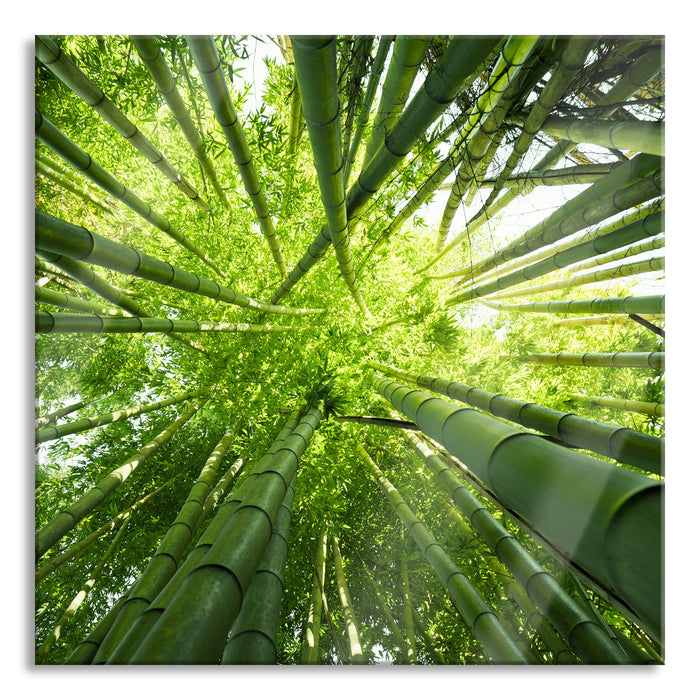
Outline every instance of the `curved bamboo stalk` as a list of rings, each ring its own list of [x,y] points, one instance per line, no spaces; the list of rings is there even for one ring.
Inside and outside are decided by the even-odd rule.
[[[301,664],[308,665],[317,664],[319,659],[319,638],[321,619],[321,612],[323,593],[325,581],[327,542],[327,531],[325,527],[318,539],[315,556],[312,562],[312,570],[313,578],[309,613],[305,625],[302,643]]]
[[[35,431],[35,440],[36,444],[92,429],[97,427],[159,409],[185,401],[195,396],[196,391],[187,391],[170,398],[140,406],[122,409],[88,418],[83,418],[78,420],[57,425],[45,426]]]
[[[135,582],[130,588],[126,600],[94,658],[93,663],[100,663],[108,658],[128,631],[132,624],[149,605],[172,577],[183,554],[191,540],[197,523],[203,511],[206,500],[212,490],[218,470],[238,430],[238,422],[234,422],[228,429],[209,456],[195,481],[178,513],[168,529],[150,560]]]
[[[86,287],[102,298],[125,311],[132,316],[147,318],[152,317],[145,309],[121,290],[116,288],[100,277],[87,265],[78,261],[62,255],[51,255],[52,264],[45,264],[50,267],[55,267]],[[197,351],[207,355],[205,350],[188,338],[176,333],[169,332],[165,335]]]
[[[149,500],[156,495],[172,482],[171,479],[133,504],[131,507],[123,511],[92,533],[79,541],[40,568],[35,571],[35,584],[40,582],[63,564],[73,559],[81,554],[94,542],[129,518],[134,512]]]
[[[362,106],[344,167],[343,174],[343,179],[346,184],[350,176],[357,152],[365,130],[376,92],[390,46],[392,40],[392,36],[380,36],[376,53],[373,60],[369,78]]]
[[[455,37],[450,43],[437,65],[429,73],[420,89],[402,113],[379,151],[359,176],[348,192],[345,203],[350,231],[371,197],[378,191],[384,181],[410,151],[419,137],[456,96],[462,87],[481,67],[483,61],[498,41],[495,37]],[[325,225],[297,264],[274,293],[271,303],[276,303],[287,294],[323,255],[331,240]]]
[[[341,149],[340,108],[337,91],[336,58],[336,37],[292,37],[297,82],[301,97],[302,109],[309,133],[321,197],[325,212],[328,229],[344,281],[347,285],[355,302],[366,316],[370,316],[357,282],[349,244],[348,228],[344,182],[342,174],[343,162]]]
[[[36,36],[35,51],[37,58],[72,91],[90,106],[109,124],[138,151],[143,155],[162,173],[191,200],[205,211],[210,212],[211,208],[199,195],[197,191],[184,177],[118,108],[109,99],[65,54],[48,36]]]
[[[205,404],[208,399],[202,399],[194,406],[184,413],[176,421],[146,444],[119,467],[113,470],[85,494],[59,513],[44,526],[35,533],[35,557],[38,561],[46,552],[117,488],[156,451],[162,446]]]
[[[549,135],[575,143],[591,143],[613,149],[664,156],[664,123],[626,120],[610,120],[587,118],[548,117],[541,126],[541,130]],[[529,115],[520,113],[511,115],[507,118],[511,123],[523,126]]]
[[[356,618],[352,604],[350,592],[344,572],[342,558],[337,538],[332,534],[330,538],[333,553],[334,569],[337,586],[347,633],[350,655],[350,663],[354,665],[361,665],[367,663],[367,659],[363,651]]]
[[[274,664],[277,660],[277,638],[281,606],[284,589],[284,572],[286,563],[294,493],[295,476],[291,482],[277,515],[270,539],[248,590],[245,595],[240,613],[231,630],[230,636],[222,655],[222,664]]]
[[[617,352],[613,353],[537,353],[517,356],[511,355],[499,355],[499,359],[509,359],[527,363],[544,364],[562,366],[609,367],[628,367],[659,370],[665,369],[665,352]]]
[[[323,409],[322,404],[308,411],[279,453],[279,458],[265,471],[260,472],[240,505],[227,520],[210,548],[180,584],[169,603],[130,658],[129,664],[216,663],[223,651],[228,634],[240,611],[240,607],[270,536],[281,503],[295,473],[298,462],[321,419]]]
[[[592,405],[634,412],[655,417],[665,417],[665,408],[664,404],[653,402],[648,402],[625,399],[618,399],[611,397],[605,397],[593,396],[577,393],[572,393],[573,397],[589,403]]]
[[[538,262],[521,268],[507,275],[457,293],[447,299],[445,303],[450,306],[479,297],[486,296],[523,282],[532,280],[559,269],[565,268],[575,263],[651,237],[663,231],[665,225],[663,212],[655,211],[644,218],[575,246],[567,248]]]
[[[475,103],[465,126],[470,134],[469,139],[473,140],[479,126],[496,108],[508,89],[517,79],[523,67],[539,40],[539,36],[511,36],[501,52],[500,56],[490,75],[487,87]],[[439,225],[435,250],[438,254],[442,249],[451,224],[462,198],[469,190],[469,185],[475,178],[476,166],[475,159],[472,153],[472,149],[468,146],[465,157],[459,170]],[[498,119],[499,124],[505,116],[504,112]]]
[[[127,516],[110,545],[101,559],[91,571],[81,589],[76,595],[58,620],[53,631],[36,651],[35,658],[35,664],[42,664],[53,646],[87,597],[94,586],[103,569],[113,556],[119,542],[125,531],[130,516]]]
[[[597,282],[662,270],[665,268],[665,257],[654,257],[645,260],[629,263],[624,263],[613,268],[599,269],[583,274],[537,286],[501,293],[491,298],[498,299],[527,296],[544,293],[555,290],[571,288]]]
[[[399,411],[417,423],[423,432],[444,445],[447,450],[467,465],[505,505],[530,523],[590,577],[615,594],[658,635],[661,627],[662,542],[661,533],[662,483],[633,471],[574,452],[532,434],[520,432],[472,409],[461,409],[423,392],[382,379],[377,375],[373,382],[374,388]]]
[[[368,137],[364,159],[361,170],[364,170],[385,139],[398,118],[408,98],[413,83],[426,53],[430,38],[417,36],[396,36],[394,43],[394,47],[385,78],[379,103],[373,124]]]
[[[255,465],[253,470],[248,476],[227,498],[217,509],[213,518],[188,555],[155,598],[136,620],[121,638],[117,646],[105,661],[110,664],[128,664],[132,655],[161,616],[179,590],[182,583],[209,551],[220,533],[252,488],[260,473],[267,468],[273,455],[284,446],[287,439],[298,425],[301,412],[297,410],[292,413],[266,453]],[[203,519],[200,514],[195,530],[199,527]],[[100,663],[101,654],[94,663]]]
[[[399,380],[409,382],[426,390],[441,394],[532,430],[536,430],[577,448],[589,450],[624,463],[661,475],[663,471],[663,461],[664,443],[663,439],[634,430],[587,419],[572,413],[566,413],[532,403],[518,400],[459,383],[398,369],[384,364],[370,362],[369,366]]]
[[[250,333],[285,332],[293,330],[293,327],[267,324],[227,323],[148,317],[136,317],[124,318],[82,314],[35,312],[35,333],[151,333],[155,332],[166,333],[170,332],[187,333],[195,332]]]
[[[246,138],[231,99],[221,67],[219,56],[213,38],[209,36],[187,36],[187,42],[198,70],[216,118],[222,129],[239,171],[245,187],[254,207],[260,226],[282,278],[287,275],[287,270],[280,251],[280,245],[268,207],[267,200],[263,192]]]
[[[206,151],[204,139],[194,123],[185,104],[178,90],[176,82],[153,36],[144,35],[130,37],[141,59],[147,68],[156,86],[164,99],[201,166],[203,171],[211,183],[221,202],[228,210],[233,211],[231,204],[219,181],[213,164]]]
[[[606,633],[591,617],[584,614],[550,574],[541,567],[534,558],[520,543],[470,492],[447,465],[421,441],[413,434],[405,432],[406,439],[433,474],[440,485],[469,519],[474,529],[488,545],[527,593],[546,618],[550,620],[570,648],[586,663],[598,664],[615,663],[625,663],[626,659],[617,646],[611,643]]]
[[[124,245],[105,238],[83,228],[37,210],[35,221],[35,243],[38,250],[92,263],[125,274],[135,276],[183,291],[189,292],[264,313],[275,313],[300,316],[311,313],[322,313],[321,309],[301,309],[279,306],[260,301],[162,261]]]
[[[544,313],[589,313],[612,314],[635,314],[644,315],[665,313],[665,295],[646,295],[637,297],[631,296],[627,297],[599,298],[584,300],[537,302],[518,304],[510,304],[497,302],[486,299],[478,299],[485,305],[499,310],[510,311]]]
[[[469,580],[457,567],[428,530],[408,506],[400,494],[373,461],[364,449],[358,442],[357,450],[385,495],[396,511],[397,515],[406,527],[447,591],[461,616],[494,663],[527,664],[527,659],[505,630],[499,618],[478,593]]]
[[[35,136],[54,152],[101,187],[112,196],[123,203],[139,215],[197,257],[223,278],[223,273],[211,259],[193,243],[176,227],[146,204],[133,192],[106,171],[88,154],[70,140],[36,109],[35,112]]]

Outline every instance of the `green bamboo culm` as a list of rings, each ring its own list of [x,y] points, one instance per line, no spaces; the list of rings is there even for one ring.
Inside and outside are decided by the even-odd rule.
[[[294,495],[294,480],[293,478],[278,512],[270,540],[243,601],[241,611],[232,628],[229,639],[222,655],[222,664],[275,664],[277,660],[277,636],[284,585],[284,572],[286,561]]]
[[[526,355],[499,355],[499,359],[508,359],[520,362],[561,366],[608,367],[628,367],[644,369],[665,370],[665,352],[644,352],[628,353],[624,352],[610,353],[534,353]]]
[[[595,406],[633,412],[645,415],[662,418],[665,417],[665,408],[664,404],[654,402],[650,402],[627,399],[620,399],[612,397],[606,397],[592,396],[573,392],[572,397]]]
[[[59,513],[35,533],[35,557],[38,561],[45,553],[118,487],[157,450],[166,442],[205,404],[208,399],[203,399],[181,415],[174,423],[143,446],[140,450],[111,472],[85,494]]]
[[[199,195],[195,188],[187,180],[142,133],[109,99],[100,88],[93,83],[66,55],[48,36],[36,36],[35,52],[38,59],[72,91],[94,109],[109,124],[190,199],[205,211],[210,212],[212,208]]]
[[[107,394],[102,394],[98,396],[90,399],[84,399],[63,407],[43,416],[38,417],[35,421],[35,430],[49,424],[55,424],[57,420],[86,406],[107,396]]]
[[[477,37],[454,37],[442,57],[428,75],[421,87],[402,113],[382,146],[351,187],[346,197],[346,209],[350,231],[354,226],[353,218],[358,219],[369,200],[380,188],[382,183],[398,166],[424,132],[447,107],[482,64],[498,41],[498,37],[481,36]],[[331,241],[325,225],[295,267],[284,280],[272,296],[271,303],[276,303],[291,290],[306,273],[320,260]]]
[[[36,444],[92,429],[110,423],[156,410],[185,401],[195,395],[195,391],[185,391],[173,397],[148,404],[129,408],[121,409],[111,412],[58,425],[45,426],[35,431],[35,440]]]
[[[638,616],[657,639],[661,632],[662,550],[661,523],[663,483],[633,471],[574,452],[531,433],[520,432],[473,409],[460,408],[425,393],[375,375],[373,386],[377,392],[463,463],[492,491],[502,503],[535,528],[561,552]]]
[[[35,212],[35,244],[40,253],[51,253],[90,263],[128,275],[132,275],[183,291],[190,292],[263,313],[277,313],[291,315],[303,315],[311,313],[322,313],[321,309],[299,309],[268,304],[179,268],[122,244],[112,241],[86,229],[62,220],[40,211]]]
[[[244,499],[228,520],[207,552],[180,584],[172,599],[129,659],[130,664],[148,664],[216,663],[222,654],[230,630],[240,611],[241,605],[271,535],[272,525],[296,470],[298,462],[321,420],[323,407],[322,403],[307,412],[286,442],[285,449],[279,451],[280,457],[265,471],[260,473]]]
[[[635,323],[635,320],[629,316],[617,315],[602,315],[587,317],[558,319],[553,322],[560,327],[568,327],[597,325],[621,325]],[[646,314],[641,317],[648,321],[665,321],[665,314]]]
[[[197,566],[214,544],[218,536],[240,506],[247,493],[251,490],[260,474],[267,470],[276,452],[285,447],[286,441],[292,434],[297,426],[302,415],[301,410],[295,410],[287,420],[268,450],[255,465],[252,471],[242,482],[238,481],[235,487],[223,503],[217,507],[215,514],[184,560],[146,609],[134,620],[129,628],[121,635],[115,648],[108,654],[103,653],[95,654],[94,663],[122,664],[130,663],[131,656],[162,615],[179,590],[182,583]],[[203,520],[202,515],[211,505],[211,497],[221,486],[221,480],[207,499],[193,530],[197,531]],[[229,475],[241,469],[234,466],[222,479],[230,482]]]
[[[238,168],[245,188],[252,202],[261,228],[280,274],[284,278],[287,274],[287,269],[281,254],[279,242],[268,206],[267,200],[262,190],[246,137],[233,104],[223,73],[217,49],[212,36],[187,36],[187,42],[203,83],[215,116],[221,127]]]
[[[218,179],[214,166],[206,150],[205,144],[201,134],[194,123],[184,102],[178,90],[176,82],[156,41],[154,36],[131,36],[130,38],[141,59],[147,68],[153,80],[186,138],[202,169],[214,188],[221,202],[228,210],[232,211],[232,206]]]
[[[81,313],[109,316],[123,317],[124,313],[121,310],[108,307],[76,297],[40,287],[35,286],[35,302],[42,303]]]
[[[342,275],[356,303],[366,317],[370,315],[359,288],[357,281],[349,243],[341,145],[340,106],[337,90],[336,55],[336,40],[334,36],[310,37],[298,37],[291,37],[298,86],[301,97],[302,110],[308,129],[322,201],[324,207],[328,229]]]
[[[143,571],[129,590],[127,599],[96,654],[93,663],[100,663],[109,657],[134,622],[149,605],[172,577],[183,554],[190,543],[208,496],[213,488],[218,470],[229,448],[237,433],[238,422],[230,426],[209,456],[191,488],[181,508],[159,544],[157,549]]]
[[[514,304],[503,303],[479,298],[480,303],[495,309],[506,311],[545,313],[566,313],[634,314],[644,315],[651,314],[665,314],[665,295],[646,295],[644,296],[636,296],[601,298],[582,300],[537,302]]]
[[[622,163],[604,163],[596,164],[589,164],[564,167],[553,170],[530,171],[524,174],[509,175],[503,179],[503,187],[528,187],[545,186],[556,187],[564,185],[592,184],[608,174]],[[480,184],[480,188],[495,190],[498,185],[499,178],[484,178]],[[439,190],[452,188],[448,182],[438,187]]]
[[[460,615],[493,661],[498,664],[527,664],[528,660],[506,631],[497,615],[488,606],[465,575],[461,572],[428,530],[416,516],[393,485],[380,470],[363,447],[357,444],[359,454],[395,510],[397,515],[409,531],[421,551],[450,595]]]
[[[571,446],[592,451],[596,453],[659,475],[663,475],[664,439],[638,431],[587,419],[572,413],[566,413],[532,403],[518,400],[452,381],[398,369],[388,365],[370,362],[369,366],[400,381],[411,383],[427,391],[438,393],[499,417],[551,436]]]
[[[115,601],[109,612],[90,632],[82,642],[72,651],[70,655],[63,663],[70,665],[87,665],[91,664],[93,658],[125,600],[127,596],[122,596]]]
[[[60,157],[101,187],[112,196],[127,206],[147,221],[197,257],[220,276],[224,276],[219,267],[197,246],[185,236],[183,232],[141,200],[138,196],[101,167],[91,156],[76,145],[37,110],[35,110],[35,136]]]
[[[121,318],[82,314],[35,312],[35,332],[40,333],[150,333],[154,332],[167,333],[171,332],[186,333],[196,332],[249,333],[285,332],[294,329],[290,326],[284,326],[265,324],[229,323],[148,317]]]
[[[589,616],[585,615],[556,581],[500,522],[472,494],[448,466],[424,443],[413,434],[406,432],[406,439],[433,474],[440,485],[450,496],[458,507],[469,519],[473,527],[508,569],[546,618],[550,619],[568,646],[585,664],[613,664],[626,663],[626,658],[610,640],[604,630]]]
[[[319,649],[322,601],[324,592],[327,551],[327,530],[325,526],[317,541],[315,556],[312,562],[312,586],[309,613],[305,624],[302,645],[301,659],[300,663],[306,665],[319,664]]]

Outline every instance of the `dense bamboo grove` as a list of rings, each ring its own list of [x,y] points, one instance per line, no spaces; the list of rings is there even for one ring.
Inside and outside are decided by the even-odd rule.
[[[37,36],[35,72],[36,664],[566,665],[664,664],[664,256],[664,41],[656,36]]]

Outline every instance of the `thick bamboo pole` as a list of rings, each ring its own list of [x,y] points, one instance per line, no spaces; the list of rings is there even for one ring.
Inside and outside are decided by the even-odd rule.
[[[327,531],[325,527],[318,538],[315,557],[312,561],[312,586],[309,613],[305,625],[302,643],[301,664],[308,665],[319,664],[319,650],[321,615],[322,600],[325,581],[327,542]]]
[[[258,474],[251,488],[240,505],[227,520],[209,550],[183,580],[167,606],[129,659],[129,663],[147,664],[217,663],[227,642],[227,636],[240,611],[241,604],[271,535],[272,527],[289,485],[296,472],[298,462],[321,420],[323,408],[320,404],[307,412],[279,452],[279,458]]]
[[[109,124],[138,151],[143,155],[179,189],[204,211],[211,211],[210,206],[201,198],[196,190],[186,179],[117,107],[111,101],[66,55],[48,36],[36,36],[35,51],[37,58],[73,92],[90,106]]]
[[[439,393],[530,429],[542,432],[575,447],[592,451],[597,453],[660,475],[663,471],[664,441],[658,437],[630,429],[590,420],[571,413],[566,413],[532,403],[513,399],[455,382],[405,371],[383,364],[370,362],[371,367],[399,380],[414,384],[428,391]]]
[[[264,313],[279,313],[293,315],[304,315],[310,313],[322,313],[320,309],[297,309],[269,304],[240,293],[126,246],[102,237],[86,229],[53,217],[41,211],[36,211],[35,226],[35,243],[38,250],[92,263],[128,275],[132,275],[167,286]]]
[[[661,519],[663,483],[630,470],[569,450],[533,434],[520,432],[472,409],[462,409],[420,391],[384,379],[376,375],[372,386],[398,410],[416,422],[424,433],[444,445],[447,450],[467,465],[506,506],[528,522],[590,577],[615,594],[659,636],[661,628],[662,552]]]
[[[187,41],[216,118],[222,129],[241,176],[245,188],[253,204],[260,226],[282,278],[286,276],[287,270],[280,251],[280,245],[269,210],[267,200],[263,192],[248,144],[230,95],[221,66],[220,59],[213,38],[209,36],[187,36]]]
[[[87,153],[76,145],[37,110],[35,110],[35,136],[56,154],[85,175],[116,199],[122,202],[145,220],[164,233],[184,248],[195,255],[222,278],[224,272],[197,246],[185,236],[183,232],[141,200],[137,195],[105,170]]]
[[[600,298],[581,300],[541,302],[534,302],[519,304],[510,304],[497,302],[486,299],[478,299],[485,305],[499,310],[508,311],[546,313],[576,313],[625,314],[656,315],[665,313],[665,295],[647,295],[639,296]]]
[[[585,615],[554,579],[501,523],[470,492],[449,467],[416,436],[407,432],[406,438],[441,486],[469,519],[474,529],[513,575],[545,617],[550,620],[569,647],[586,663],[600,664],[625,663],[626,659],[615,644],[611,643],[604,630],[589,616]]]
[[[126,599],[126,596],[121,596],[114,604],[109,612],[91,631],[87,636],[74,650],[64,662],[64,664],[75,665],[86,665],[91,664],[95,654],[119,611]]]
[[[362,459],[369,469],[385,495],[396,511],[397,515],[406,527],[447,591],[461,616],[494,663],[525,664],[529,662],[505,630],[499,618],[488,606],[465,575],[457,567],[421,521],[417,518],[396,489],[377,466],[362,446],[358,442],[357,449]]]
[[[59,513],[35,533],[35,559],[39,559],[57,542],[119,486],[157,450],[163,445],[205,404],[208,399],[202,399],[179,418],[170,426],[147,443],[119,467],[112,471],[85,494]]]
[[[561,366],[610,367],[628,367],[646,369],[663,370],[665,366],[665,352],[643,352],[633,353],[617,352],[615,353],[535,353],[517,356],[511,355],[499,355],[499,359],[508,359],[520,362]]]

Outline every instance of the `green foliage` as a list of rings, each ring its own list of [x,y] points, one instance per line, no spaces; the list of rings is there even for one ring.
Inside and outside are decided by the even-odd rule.
[[[438,211],[422,209],[403,229],[383,238],[384,230],[441,161],[449,145],[439,139],[462,105],[468,109],[483,87],[478,77],[456,104],[429,128],[368,204],[350,237],[360,288],[374,319],[371,328],[352,302],[331,249],[281,302],[289,306],[324,309],[323,315],[292,318],[293,332],[258,335],[204,333],[188,337],[202,346],[206,356],[162,334],[40,334],[35,341],[37,409],[41,416],[82,398],[103,397],[70,416],[71,420],[174,396],[185,389],[201,389],[210,401],[155,455],[48,553],[50,559],[171,478],[173,482],[134,515],[126,533],[92,594],[45,660],[61,664],[145,567],[214,446],[233,423],[239,427],[219,474],[242,455],[246,470],[232,486],[235,490],[295,409],[323,403],[325,417],[299,462],[277,648],[279,664],[298,664],[310,597],[315,541],[323,529],[338,537],[365,651],[372,664],[404,660],[367,578],[371,577],[398,622],[402,615],[400,557],[406,557],[414,608],[430,642],[417,633],[418,663],[479,664],[490,661],[461,618],[357,453],[354,441],[360,442],[486,601],[525,629],[526,619],[504,591],[502,578],[485,563],[485,545],[465,533],[444,510],[443,494],[398,430],[333,421],[340,414],[389,416],[389,405],[371,389],[368,359],[478,387],[504,395],[663,436],[664,420],[569,402],[573,392],[663,402],[665,378],[661,372],[528,365],[499,360],[497,355],[536,352],[638,352],[664,349],[660,338],[639,325],[558,328],[547,314],[497,313],[476,303],[444,309],[452,284],[414,275],[433,255]],[[53,39],[201,192],[213,209],[209,214],[196,207],[37,60],[35,75],[37,108],[108,171],[181,230],[223,270],[228,287],[268,301],[281,281],[235,162],[213,114],[184,37],[156,37],[234,209],[229,213],[217,198],[128,37],[58,36]],[[301,258],[325,220],[306,131],[294,156],[286,154],[294,70],[265,39],[249,36],[215,37],[229,91],[245,132],[289,269]],[[36,456],[36,524],[39,528],[176,419],[183,407],[171,407],[41,445]],[[209,279],[214,275],[202,262],[122,205],[110,216],[37,174],[36,208]],[[258,313],[96,267],[95,272],[162,318],[259,323]],[[79,560],[60,568],[36,587],[36,639],[39,644],[54,627],[56,611],[70,600],[109,545],[109,537],[92,545]],[[370,61],[353,37],[340,37],[338,71],[343,125],[355,100],[359,109]],[[488,232],[472,235],[445,257],[446,270],[480,261],[514,236],[499,215]],[[649,44],[617,38],[601,42],[601,54],[586,75],[614,79]],[[507,514],[479,495],[544,567],[563,579],[565,568]],[[320,639],[320,663],[337,664],[343,661],[324,613]],[[330,565],[325,587],[331,622],[342,641],[342,616]],[[605,618],[629,636],[631,623],[604,598],[597,600]],[[94,300],[96,296],[74,281],[50,278],[46,287]],[[432,41],[417,84],[444,51],[445,38]],[[629,294],[629,287],[585,288],[589,297]],[[264,74],[256,67],[254,86],[246,71],[257,52],[264,55]],[[528,643],[543,660],[550,662],[549,651],[536,635]],[[569,290],[546,298],[574,298]],[[363,143],[354,162],[363,162]]]

